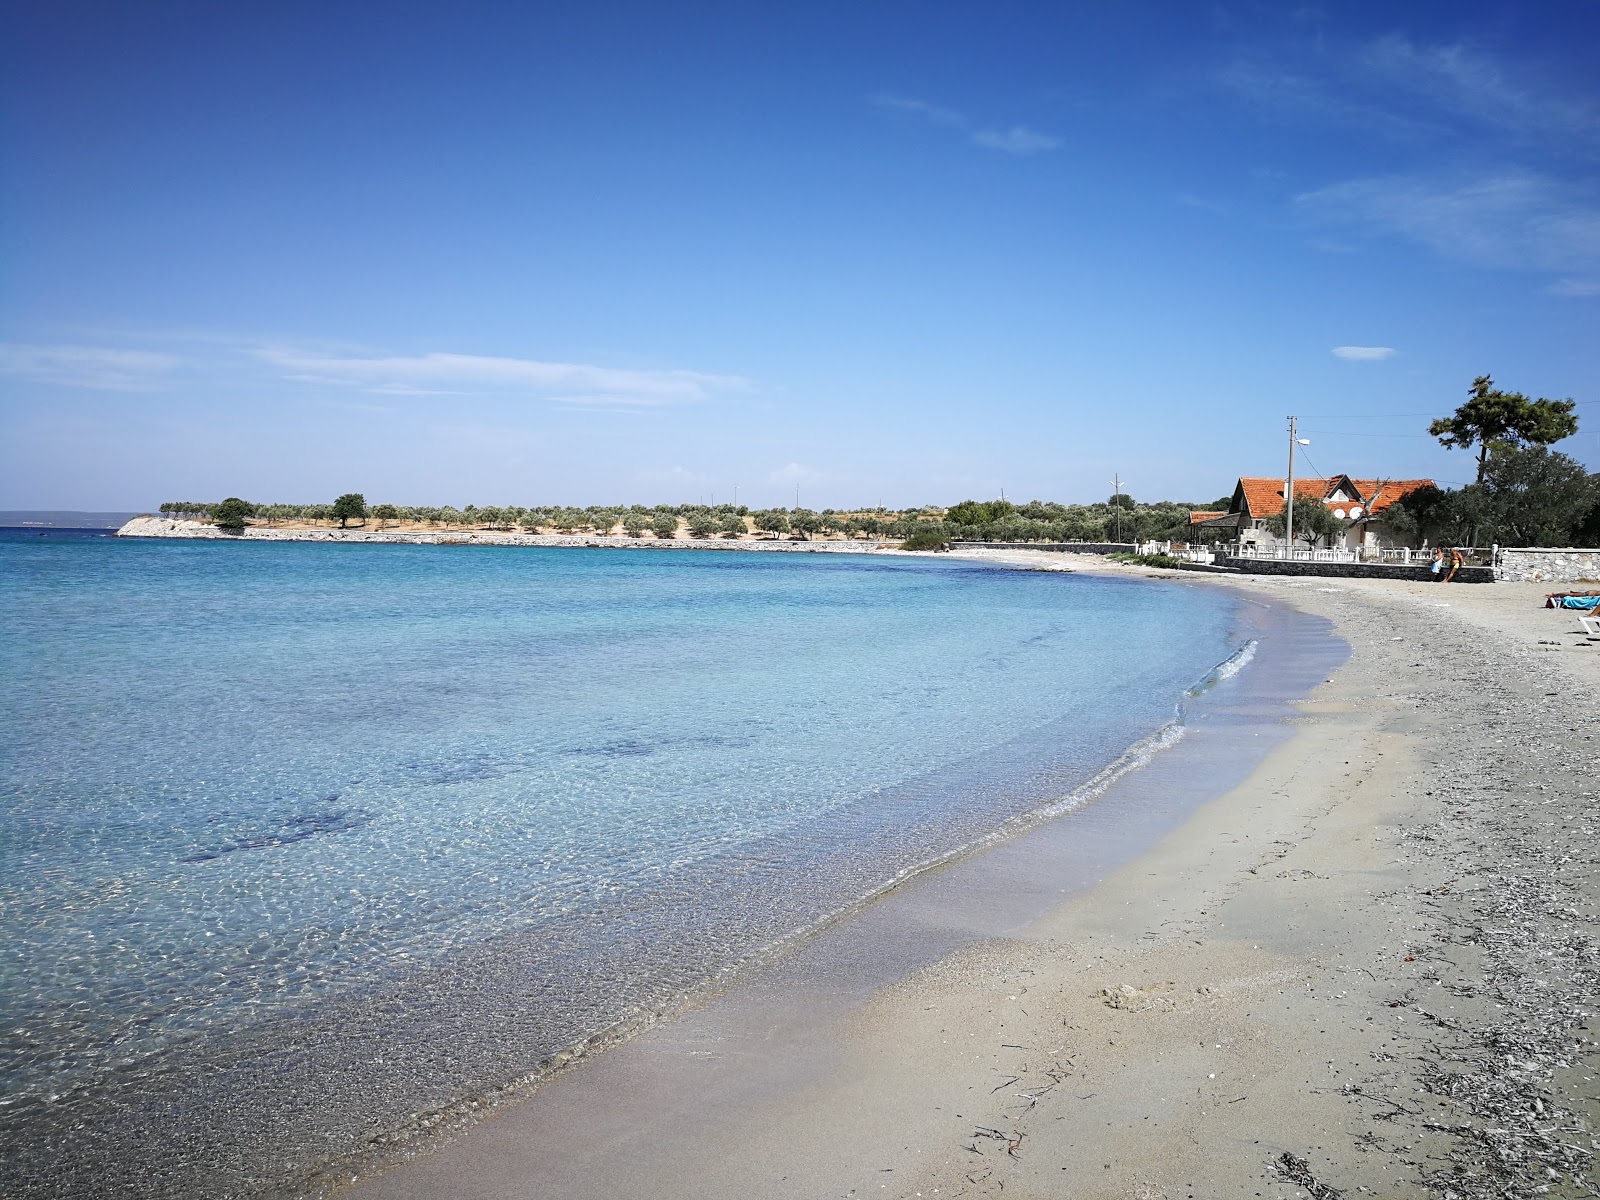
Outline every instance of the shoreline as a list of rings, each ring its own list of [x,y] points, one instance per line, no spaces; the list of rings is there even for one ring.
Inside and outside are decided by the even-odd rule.
[[[302,1069],[315,1060],[319,1070],[332,1063],[332,1071],[305,1073],[302,1081],[322,1080],[317,1088],[353,1102],[363,1099],[359,1090],[348,1087],[355,1075],[374,1035],[397,1034],[394,1053],[380,1056],[405,1062],[403,1043],[415,1039],[418,1045],[455,1043],[445,1026],[460,1034],[468,1032],[451,1019],[450,994],[456,985],[446,971],[427,978],[419,977],[409,993],[353,995],[349,1003],[330,1004],[327,1012],[298,1021],[297,1044],[284,1044],[266,1028],[236,1029],[226,1055],[209,1078],[181,1084],[186,1103],[242,1112],[263,1101],[271,1109],[294,1108]],[[434,1099],[394,1093],[400,1103],[421,1105],[420,1112],[397,1111],[394,1121],[367,1123],[356,1115],[357,1129],[341,1131],[340,1142],[324,1141],[320,1130],[308,1141],[285,1137],[281,1145],[344,1145],[343,1133],[352,1133],[349,1144],[357,1147],[356,1160],[366,1162],[362,1149],[452,1124],[454,1118],[476,1116],[482,1108],[543,1081],[551,1072],[599,1047],[624,1042],[638,1030],[668,1019],[723,984],[728,977],[787,954],[814,934],[874,904],[883,893],[896,890],[905,880],[936,870],[952,859],[968,857],[980,848],[1049,817],[1033,808],[998,827],[983,826],[975,838],[884,883],[875,883],[872,891],[767,945],[728,961],[717,975],[702,981],[697,977],[660,1008],[644,1011],[618,1025],[586,1028],[551,1059],[524,1058],[532,1073],[438,1108]],[[230,1152],[216,1158],[202,1152],[180,1153],[163,1194],[197,1194],[196,1180],[207,1177],[194,1169],[204,1162],[217,1169],[214,1182],[232,1194],[297,1194],[307,1183],[307,1174],[297,1168],[314,1164],[297,1162],[287,1171],[267,1157],[258,1168]],[[57,1170],[29,1172],[38,1189],[25,1194],[70,1194],[89,1177],[84,1171],[94,1166],[94,1157],[86,1154],[75,1163],[70,1158]],[[518,968],[517,955],[509,952],[498,957],[472,986],[509,997],[521,993],[511,972]],[[108,1123],[149,1134],[127,1144],[149,1144],[159,1136],[157,1128],[139,1114],[141,1108],[166,1110],[157,1104],[102,1112]],[[128,1063],[130,1072],[157,1080],[145,1097],[156,1102],[169,1090],[162,1077],[178,1081],[169,1064]],[[108,1160],[100,1163],[102,1184],[111,1190],[155,1165],[140,1166],[130,1163],[127,1175]],[[1121,761],[1140,750],[1137,742],[1101,774],[1120,774],[1138,765]],[[416,1018],[386,1024],[383,1014],[398,1003]],[[330,1043],[348,1041],[352,1053],[342,1058]],[[166,1154],[193,1137],[176,1134]],[[347,1122],[339,1120],[321,1127],[330,1133]],[[324,1162],[339,1163],[345,1156],[337,1152]],[[1098,777],[1083,786],[1098,791]],[[343,1106],[347,1113],[360,1105],[353,1103]],[[445,1018],[430,1026],[430,1017]],[[269,1118],[269,1126],[283,1123]],[[381,1131],[381,1137],[363,1136]],[[851,836],[861,839],[859,828]]]
[[[945,953],[836,1012],[813,1049],[781,1061],[778,1085],[734,1109],[694,1111],[692,1152],[654,1139],[653,1114],[619,1098],[696,1059],[721,1072],[758,1069],[763,1048],[787,1028],[783,1010],[740,1041],[717,1023],[718,1001],[682,1014],[432,1150],[339,1192],[374,1197],[523,1195],[546,1186],[556,1169],[598,1194],[721,1195],[1084,1195],[1089,1196],[1302,1195],[1312,1187],[1392,1196],[1587,1195],[1600,1092],[1587,1006],[1600,990],[1600,953],[1590,935],[1597,896],[1592,803],[1600,760],[1600,651],[1573,640],[1566,615],[1538,608],[1539,584],[1453,590],[1355,580],[1212,580],[1171,573],[1184,583],[1230,587],[1331,620],[1353,657],[1299,704],[1294,733],[1237,786],[1204,804],[1156,845],[1018,929]],[[573,1147],[560,1096],[582,1098],[580,1124],[597,1130],[624,1116],[625,1163],[604,1143]],[[1082,570],[1022,554],[1011,566]],[[999,862],[995,849],[966,862]]]
[[[909,553],[897,550],[900,539],[845,540],[770,538],[667,538],[569,534],[531,534],[488,530],[430,531],[300,528],[249,526],[239,533],[226,533],[207,522],[138,516],[115,531],[117,537],[198,540],[416,545],[458,545],[676,550],[769,551],[853,553]]]
[[[1184,696],[1196,723],[1173,745],[1110,766],[1108,783],[1087,785],[1088,799],[1035,812],[883,886],[814,930],[804,931],[648,1026],[607,1042],[577,1067],[543,1079],[493,1113],[473,1112],[441,1137],[423,1136],[370,1163],[349,1162],[344,1169],[378,1174],[375,1195],[522,1195],[516,1187],[483,1191],[456,1173],[440,1178],[432,1154],[448,1156],[507,1125],[562,1119],[563,1111],[581,1111],[601,1129],[625,1111],[623,1127],[609,1129],[618,1141],[646,1137],[652,1147],[694,1142],[701,1117],[715,1121],[749,1098],[728,1096],[729,1080],[677,1074],[671,1061],[680,1030],[710,1022],[735,1026],[732,1046],[697,1052],[744,1061],[764,1055],[774,1037],[784,1043],[779,1070],[807,1070],[797,1039],[832,1045],[839,1030],[808,1027],[818,1008],[832,1012],[840,995],[863,1003],[872,989],[896,986],[905,975],[1047,912],[1061,892],[1082,890],[1107,870],[1147,850],[1149,841],[1216,797],[1222,784],[1261,756],[1263,744],[1285,738],[1289,700],[1304,695],[1342,655],[1343,643],[1326,636],[1327,624],[1278,605],[1256,602],[1250,641]],[[704,1178],[619,1177],[601,1162],[587,1158],[558,1175],[526,1180],[527,1186],[566,1196],[717,1194]],[[664,1072],[671,1080],[656,1096],[670,1128],[663,1129],[633,1101],[620,1110],[610,1098],[658,1082]],[[1042,564],[1009,561],[1001,551],[960,555],[1004,569],[1074,570],[1057,556]],[[1215,690],[1232,675],[1241,654],[1259,658],[1236,692]],[[693,1092],[706,1105],[676,1124],[678,1093]],[[770,1013],[764,1007],[775,994],[780,1008],[800,1002],[806,1011]],[[984,898],[981,918],[961,910],[976,894]],[[1105,562],[1106,575],[1143,569]],[[607,1158],[606,1138],[594,1134],[595,1153]],[[733,1081],[735,1092],[749,1091],[749,1080]],[[751,1063],[759,1091],[763,1064]],[[727,1194],[747,1195],[736,1180]],[[368,1195],[364,1181],[352,1194]],[[420,1166],[420,1180],[405,1181]]]

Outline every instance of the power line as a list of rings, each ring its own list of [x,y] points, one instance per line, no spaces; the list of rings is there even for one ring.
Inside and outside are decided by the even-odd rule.
[[[1437,418],[1452,416],[1453,412],[1433,411],[1398,413],[1393,412],[1304,414],[1301,418],[1314,420],[1329,419],[1375,419],[1425,417]],[[1600,403],[1600,401],[1573,401],[1574,407],[1585,407]]]
[[[1436,411],[1427,412],[1393,413],[1388,412],[1380,413],[1341,413],[1307,414],[1305,419],[1380,419],[1384,418],[1437,417],[1450,414],[1442,414]]]
[[[1308,463],[1321,479],[1325,480],[1329,477],[1324,474],[1318,469],[1310,458],[1308,451],[1302,449],[1300,453],[1305,458]]]
[[[1433,435],[1427,434],[1373,433],[1359,433],[1338,431],[1314,430],[1312,431],[1302,431],[1309,435],[1314,433],[1319,436],[1386,438],[1415,438],[1432,439]]]

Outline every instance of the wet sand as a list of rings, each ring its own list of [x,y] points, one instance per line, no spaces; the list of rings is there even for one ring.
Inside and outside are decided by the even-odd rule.
[[[1201,731],[1118,786],[1152,800],[1195,795],[1196,780],[1224,781],[1226,795],[1129,824],[1111,792],[1102,803],[896,893],[785,961],[670,1023],[556,1079],[530,1099],[342,1191],[365,1197],[699,1196],[989,1196],[1184,1197],[1370,1194],[1390,1196],[1587,1195],[1598,1106],[1590,1009],[1600,991],[1594,805],[1600,782],[1600,644],[1582,640],[1570,613],[1541,609],[1539,585],[1456,587],[1355,580],[1213,580],[1189,575],[1184,582],[1282,599],[1329,620],[1354,654],[1299,706],[1292,737],[1272,739],[1273,715],[1239,706],[1231,733],[1275,741],[1238,780]],[[1041,553],[1039,567],[1085,566]],[[1130,836],[1154,841],[1129,862]]]

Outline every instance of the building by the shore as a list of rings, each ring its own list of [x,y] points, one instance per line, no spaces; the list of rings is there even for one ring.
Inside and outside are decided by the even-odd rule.
[[[1342,532],[1333,540],[1331,548],[1352,550],[1390,548],[1412,544],[1384,521],[1385,511],[1411,493],[1436,486],[1432,479],[1384,480],[1337,475],[1325,478],[1295,478],[1294,488],[1295,499],[1321,501],[1343,525]],[[1190,534],[1219,534],[1228,540],[1269,550],[1281,546],[1283,539],[1271,533],[1266,524],[1283,513],[1285,505],[1285,479],[1281,477],[1239,477],[1227,512],[1191,511]]]

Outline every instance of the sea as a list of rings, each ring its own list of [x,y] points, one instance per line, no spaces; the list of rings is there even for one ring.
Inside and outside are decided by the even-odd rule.
[[[649,1021],[925,869],[1093,801],[1108,782],[1179,739],[1192,710],[1249,663],[1255,644],[1239,600],[1221,590],[1116,577],[1013,570],[943,557],[115,539],[104,530],[0,530],[0,1193],[29,1195],[252,1195],[294,1190],[329,1166],[522,1087],[575,1049]]]

